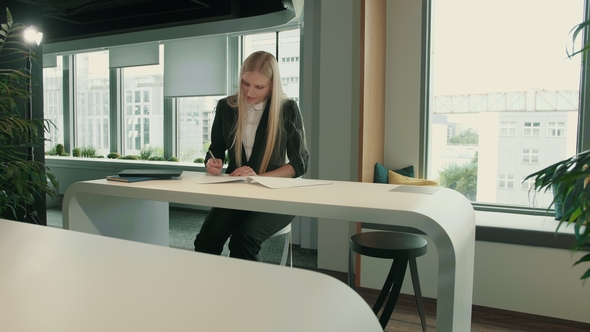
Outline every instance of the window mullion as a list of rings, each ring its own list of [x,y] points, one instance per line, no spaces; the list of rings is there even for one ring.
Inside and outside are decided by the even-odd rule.
[[[122,99],[123,81],[122,83],[123,78],[121,74],[121,69],[110,69],[109,72],[109,118],[110,152],[122,151],[121,136],[122,138],[122,129],[121,124],[123,116],[121,110],[123,109],[122,104]]]
[[[577,151],[584,151],[590,149],[590,113],[589,115],[590,109],[588,103],[590,103],[590,60],[588,56],[583,56],[582,61],[581,79],[580,88],[580,98],[578,119],[579,121],[578,142]],[[584,7],[584,21],[590,20],[590,0],[585,0]],[[583,35],[583,45],[588,45],[590,42],[590,33],[588,33],[588,28],[585,28]]]

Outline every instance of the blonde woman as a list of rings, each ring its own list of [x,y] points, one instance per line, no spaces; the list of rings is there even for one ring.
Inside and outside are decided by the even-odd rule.
[[[222,164],[227,152],[229,161],[226,173],[232,176],[248,176],[299,177],[306,172],[309,157],[305,141],[305,133],[301,115],[296,103],[284,95],[277,62],[273,55],[266,52],[260,51],[252,54],[244,61],[240,74],[238,92],[234,95],[220,100],[217,105],[211,133],[211,144],[205,162],[208,174],[219,175],[222,171]],[[256,260],[262,243],[272,235],[289,224],[294,216],[231,209],[211,208],[195,241],[195,251],[219,255],[229,237],[230,257],[252,260]]]

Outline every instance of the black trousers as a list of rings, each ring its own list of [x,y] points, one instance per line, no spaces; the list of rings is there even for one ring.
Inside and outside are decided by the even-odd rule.
[[[223,247],[228,238],[230,238],[229,247],[231,257],[257,261],[257,256],[263,242],[275,233],[290,224],[295,216],[290,215],[274,214],[261,212],[257,212],[220,208],[211,208],[205,219],[201,229],[194,242],[195,247],[195,251],[200,252],[220,255],[223,250]]]

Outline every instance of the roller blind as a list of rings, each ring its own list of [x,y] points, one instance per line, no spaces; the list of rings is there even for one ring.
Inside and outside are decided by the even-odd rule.
[[[159,44],[155,42],[153,43],[133,44],[121,46],[116,46],[109,48],[109,68],[118,68],[151,65],[155,65],[159,64]]]
[[[43,54],[43,68],[52,68],[57,67],[57,54],[53,53],[54,54]]]
[[[164,95],[167,98],[177,97],[227,95],[227,39],[225,35],[166,41],[164,43]]]

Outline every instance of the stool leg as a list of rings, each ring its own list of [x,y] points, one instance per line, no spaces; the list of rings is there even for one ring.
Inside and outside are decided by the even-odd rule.
[[[427,332],[423,302],[418,275],[417,265],[415,256],[409,259],[410,269],[415,296],[416,302],[417,304],[423,332]]]
[[[385,329],[390,318],[400,293],[408,263],[408,258],[398,259],[399,263],[399,267],[396,269],[394,282],[386,305],[379,319],[380,322],[383,329]]]
[[[349,249],[349,255],[348,274],[348,285],[353,289],[355,289],[353,262],[353,257],[354,255],[352,249]]]
[[[378,315],[380,309],[385,301],[386,297],[390,292],[392,286],[398,269],[399,269],[399,260],[393,260],[392,264],[383,287],[373,307],[373,312],[374,310],[375,315]]]

